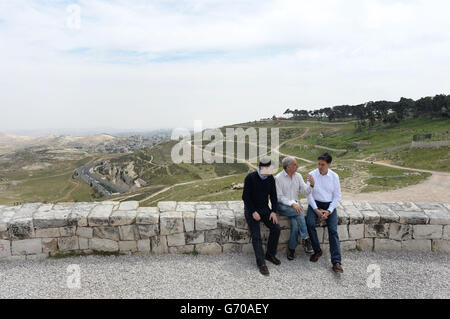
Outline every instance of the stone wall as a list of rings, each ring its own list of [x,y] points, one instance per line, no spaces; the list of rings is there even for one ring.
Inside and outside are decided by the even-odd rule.
[[[49,255],[78,252],[91,253],[96,251],[126,253],[187,253],[216,254],[224,252],[252,252],[250,236],[244,216],[243,201],[202,202],[159,202],[157,207],[140,207],[137,201],[120,202],[106,201],[91,203],[68,203],[52,204],[30,203],[15,207],[0,206],[0,260],[6,260],[44,258]],[[371,202],[343,201],[338,206],[339,225],[338,230],[343,251],[353,249],[383,251],[423,251],[450,252],[450,204],[427,203]],[[289,219],[280,216],[281,232],[279,250],[284,252],[289,236]],[[322,223],[317,229],[323,250],[328,250],[328,232]],[[268,230],[262,224],[261,229],[263,240],[267,240]],[[306,201],[302,200],[302,205],[306,209]]]

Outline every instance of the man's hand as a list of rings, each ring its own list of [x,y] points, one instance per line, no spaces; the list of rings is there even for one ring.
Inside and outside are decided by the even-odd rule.
[[[270,221],[271,219],[274,224],[278,224],[278,221],[277,216],[275,212],[272,212],[269,217],[269,219]]]
[[[324,220],[327,219],[330,214],[330,211],[329,210],[325,210],[321,209],[322,213],[322,218],[320,219]]]
[[[313,176],[310,174],[308,174],[307,177],[307,181],[310,182],[311,187],[314,187],[314,182],[315,184]]]
[[[252,215],[255,220],[258,221],[261,219],[261,218],[258,212],[256,210]]]
[[[303,208],[299,205],[296,203],[294,203],[290,206],[297,212],[295,213],[300,214],[303,210]]]
[[[314,211],[320,219],[323,219],[323,210],[321,209],[314,209]]]

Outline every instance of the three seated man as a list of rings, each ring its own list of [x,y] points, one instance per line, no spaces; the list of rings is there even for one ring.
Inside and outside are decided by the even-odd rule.
[[[291,226],[287,254],[288,260],[293,260],[295,256],[295,250],[298,245],[299,239],[301,239],[305,253],[310,254],[310,262],[317,262],[322,253],[316,230],[316,221],[326,221],[330,246],[332,269],[336,272],[343,272],[341,261],[340,244],[337,229],[338,220],[336,207],[341,199],[339,176],[330,169],[332,158],[327,152],[318,157],[318,168],[308,174],[306,183],[297,171],[298,165],[295,158],[288,156],[282,160],[283,170],[274,178],[272,174],[273,168],[271,158],[263,157],[260,161],[258,170],[247,175],[244,182],[244,188],[242,198],[244,202],[244,213],[251,235],[252,244],[255,254],[257,266],[263,275],[270,275],[265,259],[277,265],[281,263],[276,257],[278,242],[280,234],[280,227],[278,223],[277,213],[289,217]],[[260,220],[270,229],[266,253],[263,248],[260,230]],[[306,214],[298,201],[298,192],[306,196],[309,204]],[[271,206],[267,205],[270,197]]]

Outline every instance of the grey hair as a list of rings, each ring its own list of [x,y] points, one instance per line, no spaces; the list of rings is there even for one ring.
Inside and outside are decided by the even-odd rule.
[[[283,169],[286,169],[294,160],[295,159],[291,156],[286,156],[288,157],[283,158],[282,163]]]

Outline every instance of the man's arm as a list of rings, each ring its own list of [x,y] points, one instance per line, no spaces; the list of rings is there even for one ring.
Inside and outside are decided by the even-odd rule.
[[[299,192],[305,196],[311,194],[313,189],[309,183],[307,185],[304,181],[301,175],[299,174],[298,176],[300,180],[299,191]]]
[[[247,175],[244,181],[244,186],[242,198],[244,202],[245,205],[249,211],[250,214],[253,214],[255,211],[255,206],[251,198],[251,194],[252,184],[250,176],[250,175],[251,174]]]
[[[270,194],[271,207],[271,211],[274,212],[276,211],[277,207],[278,200],[277,199],[277,192],[275,179],[272,175],[272,182]]]
[[[281,185],[282,181],[281,182],[281,177],[277,177],[276,179],[275,177],[276,186],[276,190],[278,202],[279,202],[285,205],[290,206],[296,202],[295,200],[291,200],[283,193]]]
[[[338,206],[342,196],[341,193],[341,189],[340,184],[339,177],[337,174],[336,177],[334,181],[334,188],[333,193],[332,202],[331,202],[328,210],[329,210],[331,214],[337,206]]]

